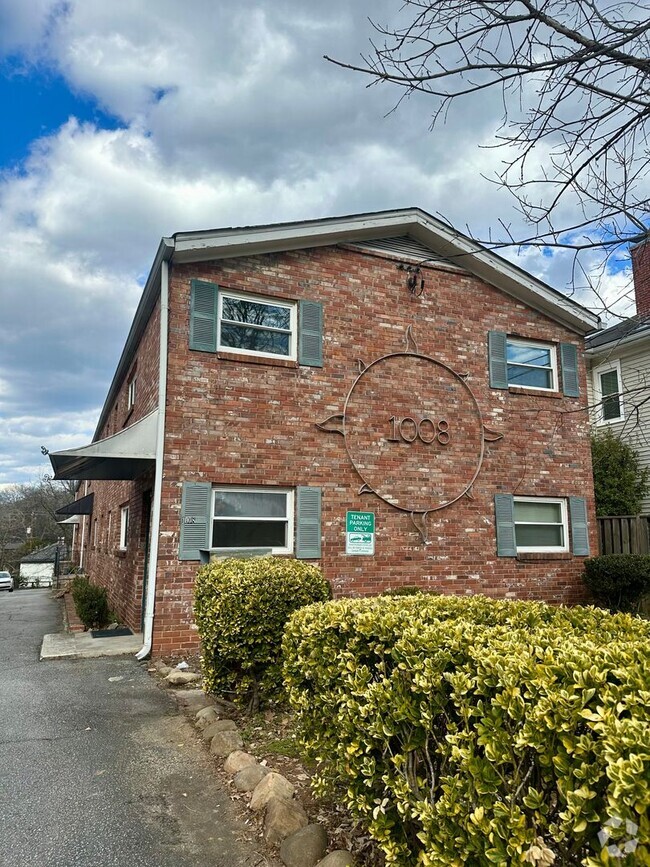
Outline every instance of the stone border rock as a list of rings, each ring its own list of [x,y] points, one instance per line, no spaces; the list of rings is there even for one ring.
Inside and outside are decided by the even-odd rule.
[[[180,708],[188,714],[214,756],[224,759],[223,769],[232,779],[234,787],[240,792],[250,794],[249,809],[263,817],[263,836],[268,845],[279,848],[280,859],[286,867],[354,867],[352,854],[346,850],[335,850],[327,854],[328,838],[324,826],[310,822],[303,806],[296,800],[294,785],[282,775],[269,768],[243,749],[243,740],[235,722],[227,716],[235,707],[229,702],[205,694],[200,687],[201,676],[189,670],[179,670],[156,661],[149,672],[157,671],[165,687],[169,687]]]

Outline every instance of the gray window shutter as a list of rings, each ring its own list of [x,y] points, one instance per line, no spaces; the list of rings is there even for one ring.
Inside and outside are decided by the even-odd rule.
[[[216,352],[217,346],[217,329],[218,287],[214,284],[192,279],[191,286],[190,331],[190,339],[189,343],[190,349],[209,352]]]
[[[210,530],[211,484],[200,482],[183,482],[181,513],[180,518],[181,524],[180,533],[179,560],[200,560],[200,549],[206,549],[210,547]]]
[[[489,365],[490,386],[493,388],[508,388],[507,357],[507,336],[505,332],[490,331],[488,335]]]
[[[577,347],[573,344],[562,343],[560,346],[563,392],[565,396],[575,397],[579,397],[578,366],[578,360]]]
[[[581,497],[570,497],[569,502],[572,542],[572,551],[574,555],[581,556],[590,556],[587,520],[587,515],[586,500]]]
[[[297,514],[296,559],[319,559],[321,555],[321,488],[303,486],[297,488]]]
[[[497,546],[497,552],[498,556],[507,557],[514,557],[517,553],[515,536],[514,513],[514,501],[512,495],[498,494],[494,496]]]
[[[299,363],[305,365],[323,367],[323,307],[320,302],[306,301],[300,301],[299,312]]]

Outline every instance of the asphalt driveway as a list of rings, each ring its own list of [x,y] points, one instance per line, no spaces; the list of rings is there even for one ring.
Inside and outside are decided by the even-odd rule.
[[[193,730],[147,673],[144,666],[131,658],[38,661],[42,637],[61,628],[59,605],[46,590],[0,593],[0,863],[1,867],[190,867],[233,867],[266,863],[243,838],[227,794],[217,783],[207,756],[198,745]]]

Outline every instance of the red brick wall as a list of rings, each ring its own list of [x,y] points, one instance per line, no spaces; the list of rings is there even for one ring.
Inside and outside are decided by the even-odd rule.
[[[636,309],[637,315],[646,317],[650,316],[650,243],[646,240],[632,248],[631,253],[636,304]]]
[[[170,345],[160,546],[153,653],[192,650],[198,645],[191,614],[193,578],[199,563],[178,561],[179,523],[182,481],[205,481],[222,484],[295,486],[305,484],[322,487],[323,569],[336,594],[367,594],[413,584],[444,593],[474,593],[572,603],[582,599],[582,560],[568,555],[522,559],[496,557],[493,497],[497,493],[550,496],[587,496],[592,550],[596,550],[595,526],[586,400],[494,389],[488,383],[487,332],[495,329],[528,339],[583,345],[581,337],[469,275],[435,267],[424,268],[425,291],[417,298],[406,289],[406,276],[390,259],[345,248],[319,249],[172,267],[170,277]],[[343,410],[345,399],[359,372],[357,358],[369,363],[383,355],[404,350],[407,326],[411,325],[420,351],[460,373],[466,373],[486,425],[504,437],[486,444],[482,469],[473,487],[473,495],[428,516],[430,544],[424,544],[408,515],[372,495],[358,495],[362,481],[351,464],[342,436],[319,431],[315,424]],[[232,289],[293,300],[316,299],[324,304],[324,367],[317,368],[197,352],[188,348],[190,279],[203,278]],[[345,555],[345,510],[367,510],[376,512],[376,556]],[[409,382],[385,382],[386,417],[394,415],[392,399],[402,408],[408,406]],[[585,395],[585,366],[580,352],[580,388]],[[409,468],[410,480],[418,473],[415,464]]]
[[[92,581],[107,588],[110,607],[119,619],[136,631],[140,630],[141,605],[147,541],[145,535],[146,517],[142,512],[148,503],[147,499],[153,488],[153,470],[136,481],[92,481],[88,483],[88,493],[94,493],[93,514],[86,521],[86,537],[84,541],[84,568]],[[146,327],[136,356],[123,381],[98,438],[101,439],[116,433],[139,420],[156,408],[158,401],[160,322],[160,306],[158,302]],[[129,527],[127,548],[124,552],[119,548],[121,512],[122,505],[129,505]],[[135,406],[128,410],[128,384],[135,375],[137,379]],[[85,494],[85,482],[81,483],[79,497]],[[97,525],[96,545],[94,526],[96,521]]]

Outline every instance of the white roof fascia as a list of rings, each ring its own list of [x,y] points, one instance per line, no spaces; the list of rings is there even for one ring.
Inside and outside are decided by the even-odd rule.
[[[182,263],[286,251],[393,236],[398,233],[411,235],[439,255],[456,262],[469,272],[500,289],[525,304],[557,320],[582,335],[599,327],[600,321],[598,316],[445,224],[417,208],[293,223],[175,234],[174,261]]]

